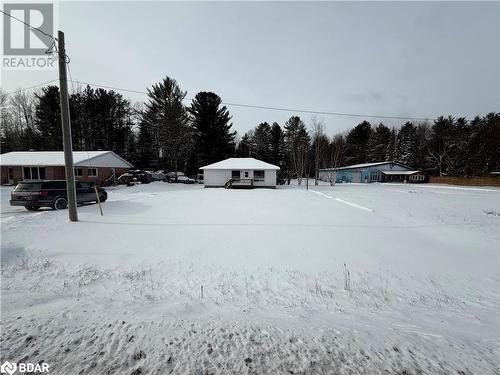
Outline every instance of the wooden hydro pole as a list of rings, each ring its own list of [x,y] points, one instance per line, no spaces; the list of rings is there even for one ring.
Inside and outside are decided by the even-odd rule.
[[[72,147],[71,124],[70,120],[69,101],[67,83],[66,62],[66,58],[64,34],[62,31],[58,31],[58,57],[59,71],[60,93],[60,101],[62,125],[63,144],[65,165],[65,172],[67,191],[67,196],[69,216],[70,221],[74,222],[78,221],[76,198],[76,193],[73,158]]]

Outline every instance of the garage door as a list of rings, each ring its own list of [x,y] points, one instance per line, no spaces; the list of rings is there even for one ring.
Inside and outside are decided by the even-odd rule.
[[[361,171],[357,172],[352,172],[352,177],[351,182],[360,183],[361,181]]]

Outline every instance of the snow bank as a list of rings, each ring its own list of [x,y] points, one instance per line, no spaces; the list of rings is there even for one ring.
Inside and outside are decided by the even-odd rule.
[[[160,183],[145,185],[109,189],[109,200],[103,205],[105,217],[100,217],[94,205],[79,208],[80,223],[68,223],[66,211],[30,212],[6,205],[9,191],[2,187],[1,231],[2,235],[2,359],[50,362],[52,373],[113,373],[360,373],[468,373],[493,374],[498,372],[499,342],[499,217],[486,212],[500,212],[500,190],[442,190],[412,185],[342,184],[335,186],[288,187],[275,190],[226,190]]]

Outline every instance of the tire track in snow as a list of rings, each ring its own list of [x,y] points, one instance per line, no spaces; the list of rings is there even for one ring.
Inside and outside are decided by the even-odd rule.
[[[373,209],[363,206],[344,200],[339,198],[330,196],[321,192],[313,190],[309,190],[309,191],[314,193],[325,197],[331,199],[345,204],[368,212],[375,212],[374,209]]]

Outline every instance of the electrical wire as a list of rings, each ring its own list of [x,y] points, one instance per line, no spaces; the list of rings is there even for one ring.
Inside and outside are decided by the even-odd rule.
[[[6,95],[12,95],[16,93],[28,90],[42,86],[58,81],[58,79],[54,79],[49,81],[48,81],[31,86],[24,88],[19,89],[11,92],[5,93],[3,94]]]
[[[277,111],[293,113],[302,113],[324,115],[347,117],[368,118],[387,119],[423,121],[434,120],[437,118],[431,117],[426,117],[422,116],[418,117],[396,116],[392,115],[378,115],[370,114],[352,113],[314,110],[266,106],[236,103],[222,101],[221,104],[228,106]],[[148,95],[148,92],[144,91],[135,90],[112,86],[99,84],[77,80],[73,80],[70,73],[70,82],[80,84],[101,88],[138,94]],[[40,86],[47,83],[44,83],[30,87],[32,88]],[[192,98],[184,98],[185,101],[192,101]],[[49,83],[55,81],[55,80],[47,82]],[[20,89],[19,92],[25,89]],[[68,65],[68,72],[69,70],[69,63]]]
[[[387,115],[379,115],[355,113],[348,113],[328,111],[321,111],[302,109],[297,109],[277,107],[235,103],[222,101],[221,104],[228,106],[237,107],[278,111],[296,113],[303,113],[335,116],[354,117],[374,118],[385,119],[410,120],[424,121],[429,120],[436,120],[432,117],[411,117]],[[74,81],[77,83],[102,88],[139,94],[148,95],[148,92],[136,90],[127,89],[119,87],[104,85],[81,81]],[[192,101],[194,98],[185,98],[184,101]]]

